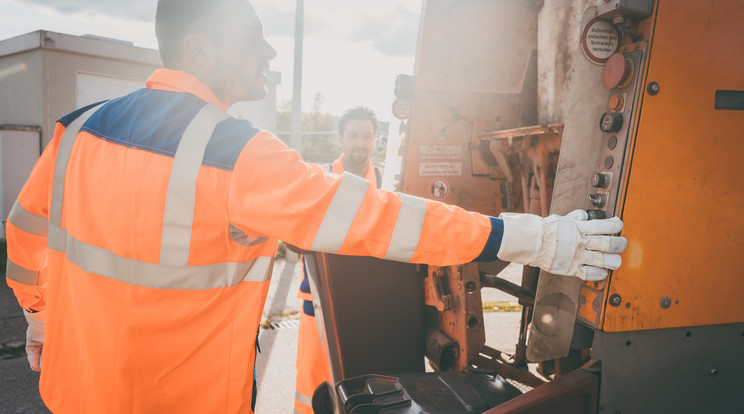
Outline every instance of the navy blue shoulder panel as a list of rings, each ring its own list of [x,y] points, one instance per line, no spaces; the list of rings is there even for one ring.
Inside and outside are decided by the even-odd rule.
[[[68,127],[71,122],[72,122],[89,109],[101,103],[107,101],[101,101],[94,103],[78,109],[68,114],[57,120],[57,122],[61,124],[66,128]]]
[[[130,94],[111,100],[95,113],[84,125],[81,129],[107,141],[164,155],[173,157],[181,137],[186,127],[203,105],[203,101],[190,94],[146,89],[140,89]]]
[[[211,138],[206,148],[203,163],[218,168],[232,170],[245,144],[260,131],[250,121],[229,118],[216,125]]]
[[[84,125],[81,129],[93,135],[110,142],[171,157],[174,156],[184,131],[199,110],[205,105],[204,101],[188,93],[146,89],[140,89],[130,94],[111,100],[98,110]],[[217,125],[206,148],[203,164],[231,171],[244,145],[259,131],[249,122],[230,118]],[[82,112],[83,108],[61,119],[60,122],[70,122]]]

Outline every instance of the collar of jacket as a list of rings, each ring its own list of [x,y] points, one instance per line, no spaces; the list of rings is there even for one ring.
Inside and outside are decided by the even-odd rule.
[[[158,69],[146,80],[146,88],[151,89],[189,93],[199,98],[208,103],[212,103],[221,109],[226,112],[228,108],[223,105],[212,91],[198,79],[194,76],[187,72],[170,69]]]
[[[340,175],[345,171],[343,164],[343,153],[331,164],[330,172]],[[376,184],[379,189],[379,184],[376,177],[375,169],[370,160],[367,170],[365,174],[362,178],[367,180]]]

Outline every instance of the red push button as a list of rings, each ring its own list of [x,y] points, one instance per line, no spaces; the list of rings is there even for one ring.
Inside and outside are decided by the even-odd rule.
[[[629,67],[624,56],[624,55],[617,53],[609,57],[603,69],[602,76],[603,85],[607,88],[610,89],[617,87],[621,82],[627,78]]]

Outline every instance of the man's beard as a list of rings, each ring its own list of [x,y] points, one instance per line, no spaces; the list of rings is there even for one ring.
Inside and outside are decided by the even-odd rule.
[[[369,154],[368,151],[364,150],[357,150],[351,152],[351,161],[357,164],[362,164],[367,162],[369,158]]]

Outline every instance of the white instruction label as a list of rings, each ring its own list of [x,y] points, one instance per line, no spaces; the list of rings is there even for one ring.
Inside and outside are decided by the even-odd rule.
[[[595,18],[587,23],[582,34],[582,48],[587,58],[595,63],[604,64],[608,58],[619,50],[620,42],[620,38],[618,30],[611,22],[604,20]]]
[[[419,162],[419,176],[462,176],[462,162]]]
[[[426,160],[433,160],[438,159],[447,160],[462,159],[463,150],[463,146],[434,145],[419,145],[419,159]]]

